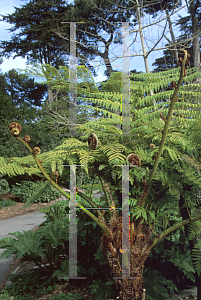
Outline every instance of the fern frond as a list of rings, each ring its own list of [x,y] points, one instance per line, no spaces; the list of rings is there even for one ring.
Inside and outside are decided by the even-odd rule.
[[[100,150],[105,154],[108,159],[108,161],[110,164],[112,160],[117,159],[120,161],[120,164],[126,161],[126,156],[121,153],[125,151],[126,151],[126,147],[125,147],[122,145],[117,143],[109,146],[102,146]]]
[[[194,267],[196,270],[198,274],[199,277],[201,273],[201,242],[199,241],[198,243],[194,245],[194,249],[192,251],[192,258]]]
[[[40,169],[38,168],[29,168],[18,166],[14,164],[10,163],[11,164],[0,164],[0,173],[4,175],[8,175],[10,177],[20,175],[22,175],[26,173],[30,176],[31,175],[40,173]]]
[[[199,173],[200,171],[201,164],[197,163],[199,162],[194,158],[196,157],[192,158],[189,156],[185,154],[179,159],[182,159],[188,163],[192,165],[190,166],[194,166],[194,168],[198,170]]]

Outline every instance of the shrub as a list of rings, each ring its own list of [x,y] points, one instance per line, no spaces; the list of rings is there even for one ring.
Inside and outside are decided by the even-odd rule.
[[[11,193],[13,193],[19,201],[25,203],[31,196],[36,190],[38,188],[45,183],[39,180],[35,182],[29,181],[22,181],[20,184],[16,183],[16,185],[12,185],[11,188]],[[34,202],[40,202],[42,203],[49,202],[56,199],[61,196],[61,193],[52,186],[49,185]]]
[[[10,297],[8,293],[6,290],[2,290],[2,293],[0,295],[0,300],[10,300],[11,299],[11,295]]]
[[[1,195],[8,193],[10,190],[9,185],[6,179],[0,179],[0,196]],[[0,178],[3,176],[1,174],[1,177]]]
[[[5,200],[0,197],[0,209],[5,208],[3,207],[8,207],[12,205],[16,205],[17,204],[13,201],[9,199]]]

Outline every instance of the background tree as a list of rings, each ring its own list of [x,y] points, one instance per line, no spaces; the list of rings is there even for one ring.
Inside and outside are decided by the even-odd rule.
[[[142,26],[142,19],[145,15],[145,13],[149,12],[156,15],[156,12],[160,8],[158,6],[156,3],[156,11],[152,7],[155,4],[150,1],[140,1],[130,1],[133,5],[131,10],[134,10],[133,14],[135,18],[133,21],[135,25],[139,25],[137,29],[131,29],[130,34],[134,33],[136,34],[130,46],[135,42],[138,34],[140,35],[140,39],[142,48],[142,55],[144,59],[146,72],[149,72],[148,57],[151,52],[157,50],[157,45],[158,45],[163,38],[167,39],[166,32],[167,28],[167,24],[169,24],[169,28],[171,32],[171,36],[172,36],[174,41],[173,33],[171,25],[171,16],[178,11],[181,5],[180,1],[171,1],[170,5],[162,6],[162,10],[166,9],[166,17],[162,16],[156,21],[155,19],[148,24]],[[143,32],[145,28],[150,27],[157,24],[164,29],[163,30],[155,43],[154,41],[152,47],[149,47],[148,51],[145,46],[147,43]],[[116,2],[117,10],[121,10],[122,9],[127,10],[126,6],[122,6],[121,3]],[[122,35],[118,29],[116,39],[118,41],[122,41]],[[133,54],[129,57],[139,56],[139,54]],[[119,57],[114,53],[115,58],[114,61]],[[164,46],[158,48],[160,50],[164,48]],[[101,8],[97,8],[97,10],[101,11]],[[175,11],[175,7],[178,7],[177,11]],[[165,20],[166,24],[161,22]],[[110,26],[114,25],[110,22]]]
[[[18,74],[16,70],[12,69],[5,73],[4,75],[7,83],[6,88],[8,94],[11,98],[14,105],[17,105],[24,102],[28,103],[30,107],[32,105],[40,107],[47,90],[46,86],[40,84],[35,82],[33,78],[27,78],[29,77],[23,74]]]
[[[74,6],[69,9],[63,21],[72,22],[72,21],[76,22],[85,21],[85,28],[81,28],[81,25],[77,26],[76,36],[77,38],[77,46],[78,50],[77,57],[81,57],[79,53],[86,59],[83,59],[85,65],[88,59],[94,59],[96,55],[102,58],[107,69],[104,75],[110,76],[113,71],[109,57],[109,48],[113,41],[114,35],[121,25],[115,24],[115,22],[129,22],[132,15],[135,15],[135,11],[134,6],[130,6],[130,2],[126,0],[120,1],[120,2],[112,0],[113,1],[103,0],[105,1],[93,0],[86,1],[82,0],[74,0]],[[66,37],[59,32],[60,31],[52,30],[64,39],[69,40],[69,38],[64,38]],[[110,37],[107,41],[103,36],[103,30]],[[131,28],[134,28],[135,22],[135,16],[130,25]],[[99,51],[98,48],[100,47],[104,47],[104,51]],[[118,44],[122,41],[118,39],[114,43]],[[97,42],[102,42],[103,46],[99,46]],[[67,24],[66,27],[69,32],[69,24]],[[122,5],[120,10],[118,4]]]
[[[153,72],[164,71],[167,69],[171,70],[169,69],[175,68],[177,67],[174,62],[174,57],[172,54],[172,50],[168,50],[168,49],[163,51],[163,56],[156,59],[152,66],[158,66],[154,68]],[[192,45],[190,48],[186,47],[186,48],[191,55],[191,57],[188,61],[188,64],[189,68],[193,67],[193,59],[192,52],[193,54],[192,47],[193,49]],[[179,48],[177,49],[182,49],[182,48],[186,42],[182,42],[181,38],[180,38],[176,41],[178,41],[177,47]],[[169,47],[172,44],[166,44],[165,46]],[[178,63],[178,58],[177,61]]]
[[[69,43],[61,40],[56,34],[51,31],[51,27],[57,27],[60,23],[60,29],[65,30],[60,22],[63,18],[71,5],[66,4],[66,2],[62,0],[58,1],[50,0],[43,2],[35,0],[27,3],[20,8],[15,7],[16,11],[12,14],[6,16],[0,15],[3,17],[3,21],[6,21],[11,24],[16,24],[9,31],[13,32],[19,29],[23,29],[17,35],[13,35],[10,41],[1,41],[1,54],[8,58],[11,57],[12,53],[16,53],[14,58],[19,56],[25,58],[27,55],[27,63],[33,63],[40,62],[41,64],[46,63],[51,64],[57,68],[60,65],[64,65],[69,52]],[[48,87],[49,102],[52,102],[52,94],[51,87]]]
[[[146,6],[146,1],[144,9],[145,13],[152,15],[153,18],[155,18],[158,14],[163,12],[164,10],[165,12],[167,17],[168,27],[169,25],[169,30],[171,37],[171,43],[169,40],[164,33],[164,37],[170,42],[169,46],[171,50],[175,50],[173,51],[175,52],[171,51],[171,54],[174,53],[174,55],[172,55],[173,59],[174,66],[176,65],[177,67],[178,57],[178,51],[175,38],[172,24],[170,15],[168,14],[173,12],[175,8],[180,7],[181,7],[182,3],[182,1],[180,0],[174,0],[170,1],[159,1],[151,3],[148,3],[150,4]],[[172,47],[170,46],[172,43]]]
[[[187,48],[193,46],[193,66],[197,68],[200,72],[201,71],[200,60],[200,38],[201,22],[200,13],[201,5],[199,1],[192,0],[194,1],[185,1],[187,6],[188,14],[187,16],[183,17],[180,14],[180,18],[176,24],[180,26],[180,30],[183,34],[179,37],[183,40],[185,40],[190,36],[192,36],[193,40],[193,42],[188,42]],[[196,81],[196,83],[201,83],[201,79],[200,81],[199,77]]]
[[[191,55],[191,58],[189,62],[189,67],[197,67],[199,71],[200,69],[200,29],[201,29],[199,12],[200,6],[199,1],[185,1],[187,10],[187,16],[183,17],[179,14],[179,19],[176,23],[182,33],[178,38],[171,41],[172,43],[174,42],[178,49],[185,47]],[[168,66],[170,66],[170,61],[169,56],[171,57],[169,50],[164,50],[164,56],[166,57],[156,59],[156,62],[152,65],[158,65],[158,68],[154,70],[162,70],[164,59]],[[200,78],[196,78],[196,83],[199,83]],[[170,40],[168,46],[171,46]]]
[[[48,131],[48,125],[45,123],[42,111],[38,109],[41,105],[42,97],[45,92],[45,85],[36,84],[33,79],[29,79],[26,75],[17,73],[13,68],[8,73],[0,74],[0,117],[2,126],[1,130],[0,147],[0,156],[8,158],[12,156],[17,157],[15,156],[23,157],[24,155],[28,155],[28,150],[23,147],[16,147],[16,145],[7,133],[7,128],[12,120],[22,123],[25,130],[29,129],[32,134],[32,141],[31,143],[33,147],[37,144],[46,151],[51,150],[56,146],[59,145],[59,142],[62,138],[57,135],[59,134],[54,135],[52,132]],[[37,107],[33,107],[34,104]]]
[[[76,126],[76,124],[69,124],[69,94],[68,96],[69,88],[69,68],[66,66],[60,66],[58,71],[55,67],[50,65],[46,64],[41,66],[35,64],[34,68],[19,69],[20,72],[25,72],[25,74],[30,76],[34,75],[36,77],[42,78],[46,79],[40,84],[51,85],[54,91],[53,96],[53,103],[49,104],[46,100],[42,107],[42,111],[39,112],[43,115],[42,122],[43,124],[45,122],[51,132],[56,130],[56,135],[63,136],[68,134],[69,126]],[[77,89],[77,108],[77,124],[82,124],[91,119],[92,117],[99,116],[98,111],[93,111],[93,107],[95,104],[91,104],[90,108],[85,106],[85,92],[98,92],[98,89],[95,84],[92,76],[89,70],[84,66],[77,66],[77,76],[78,80]]]

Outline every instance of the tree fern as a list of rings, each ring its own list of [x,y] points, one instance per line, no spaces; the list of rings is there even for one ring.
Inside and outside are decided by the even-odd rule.
[[[190,182],[195,189],[201,188],[201,183],[195,169],[186,161],[179,158],[196,150],[195,145],[191,145],[184,131],[189,124],[193,124],[194,120],[188,118],[193,115],[198,119],[200,108],[197,99],[188,99],[188,106],[184,89],[181,94],[179,89],[183,79],[187,51],[182,51],[186,54],[181,70],[176,69],[158,74],[133,74],[130,78],[132,82],[131,87],[131,132],[134,137],[128,137],[121,135],[115,137],[115,142],[110,137],[115,126],[121,125],[121,119],[116,111],[117,105],[112,105],[109,101],[116,103],[120,97],[120,93],[113,94],[105,92],[101,97],[105,102],[97,102],[98,94],[85,91],[87,97],[94,106],[91,109],[107,117],[102,122],[103,126],[100,131],[96,127],[97,137],[102,136],[106,131],[106,125],[110,125],[110,130],[105,144],[101,142],[96,150],[87,149],[87,136],[71,139],[67,143],[44,155],[42,165],[32,152],[34,158],[38,166],[50,183],[65,195],[67,194],[53,181],[49,177],[43,168],[50,164],[54,170],[58,160],[64,160],[75,164],[80,163],[84,165],[86,171],[93,177],[95,172],[101,181],[101,177],[105,185],[101,185],[109,191],[104,195],[112,201],[107,201],[109,209],[109,203],[114,203],[110,185],[113,185],[113,191],[117,192],[118,198],[122,182],[121,167],[114,168],[114,164],[126,165],[128,155],[132,153],[137,161],[130,172],[133,184],[130,189],[132,198],[138,200],[136,206],[132,205],[131,212],[131,219],[136,232],[133,228],[132,236],[136,235],[132,250],[137,252],[132,252],[132,259],[137,256],[143,261],[157,242],[172,232],[185,225],[200,219],[201,215],[197,215],[184,221],[178,220],[170,227],[162,231],[159,223],[164,221],[166,227],[169,220],[174,220],[178,212],[178,196],[171,194],[173,187],[178,189],[182,193],[179,183]],[[78,206],[84,210],[104,231],[103,241],[104,249],[115,258],[118,249],[119,237],[111,244],[112,234],[115,234],[116,226],[120,225],[114,210],[111,220],[107,225],[103,215],[98,219],[77,202]],[[200,75],[189,69],[183,82],[187,82]],[[153,217],[160,222],[156,223],[158,232],[154,238],[150,241],[154,223]],[[173,93],[168,84],[172,80],[178,80],[178,85]],[[195,200],[191,195],[187,195],[190,207],[195,206]],[[172,133],[177,131],[182,132],[180,138],[171,139]],[[111,177],[112,171],[116,172],[118,179],[115,184]],[[156,140],[155,150],[150,148],[150,140]],[[172,185],[163,187],[161,183],[166,184],[168,176]],[[85,199],[90,203],[90,199],[80,192],[79,196]],[[140,265],[140,282],[142,282],[142,271],[144,264]],[[182,115],[178,109],[185,110],[190,114]],[[19,136],[15,138],[29,147]],[[112,269],[115,262],[108,259]],[[81,132],[84,124],[79,124],[78,128]],[[107,165],[107,169],[100,169],[100,165]],[[136,267],[132,267],[132,274],[136,274]],[[148,94],[155,91],[154,97]],[[92,126],[99,123],[91,121]],[[147,236],[142,232],[147,229]],[[161,122],[161,111],[164,115]],[[122,283],[126,288],[126,280]],[[116,122],[111,127],[111,121]],[[123,285],[120,290],[124,293]],[[142,168],[140,161],[143,160]],[[154,208],[155,214],[151,213]],[[135,258],[133,264],[137,263]],[[192,111],[187,110],[192,107]],[[183,119],[182,124],[179,119]],[[196,113],[193,112],[196,107]],[[142,290],[142,283],[140,289]]]
[[[116,159],[121,164],[126,163],[126,156],[134,148],[144,162],[148,154],[146,149],[142,149],[143,143],[155,142],[157,148],[161,140],[161,131],[164,126],[165,122],[161,120],[158,108],[165,105],[165,107],[169,105],[170,101],[171,90],[165,91],[170,80],[178,80],[180,69],[176,69],[160,73],[142,74],[131,74],[131,117],[135,119],[131,124],[131,134],[139,135],[140,139],[134,138],[128,138],[127,146],[124,150],[124,154],[120,151],[115,141],[125,141],[125,137],[121,136],[122,131],[118,127],[121,123],[121,119],[116,110],[120,108],[121,93],[117,92],[107,92],[107,85],[105,84],[105,92],[101,92],[91,93],[87,91],[85,93],[87,97],[84,101],[88,100],[96,105],[93,109],[107,115],[107,118],[103,118],[88,122],[78,126],[79,133],[85,131],[85,136],[76,139],[72,138],[67,140],[54,150],[47,153],[40,154],[39,157],[43,162],[43,167],[49,169],[50,166],[52,172],[60,168],[60,175],[62,174],[62,170],[61,166],[65,160],[70,164],[80,164],[85,165],[85,169],[88,170],[88,162],[92,163],[101,159],[109,164]],[[189,142],[182,133],[174,132],[177,128],[173,119],[170,125],[166,140],[167,145],[163,149],[165,161],[169,162],[170,159],[175,162],[183,155],[182,151],[192,148]],[[32,168],[34,161],[32,156],[28,156],[22,159],[15,158],[15,163],[10,163],[8,169],[2,161],[0,171],[12,176],[28,172],[28,174],[36,174],[40,172],[38,168]],[[88,152],[87,139],[92,130],[99,137],[100,145],[97,151]],[[184,106],[187,102],[183,101],[189,96],[189,86],[185,86],[181,87],[175,107]],[[48,70],[54,72],[49,75],[45,74],[49,81],[54,77],[54,80],[62,80],[62,85],[65,82],[66,70],[60,73],[50,66]],[[184,81],[191,79],[187,76],[198,76],[200,73],[193,73],[195,69],[188,69]],[[192,85],[193,92],[196,97],[199,93],[199,85]],[[193,106],[196,101],[195,98],[191,100],[192,104],[188,108],[192,108],[191,115],[195,108],[200,109],[199,105]],[[109,145],[101,145],[101,142],[108,133]],[[183,120],[183,128],[188,126],[187,121],[193,122],[193,120],[178,117]],[[162,108],[163,113],[166,117],[169,108]],[[153,89],[156,93],[152,96],[148,96],[149,91]],[[153,100],[163,102],[152,106]],[[197,109],[195,117],[198,118],[200,112]],[[137,144],[141,146],[141,150],[138,149]],[[116,73],[115,77],[122,75]],[[56,75],[51,78],[51,74]],[[112,75],[110,80],[112,83]],[[153,154],[158,152],[156,150]]]

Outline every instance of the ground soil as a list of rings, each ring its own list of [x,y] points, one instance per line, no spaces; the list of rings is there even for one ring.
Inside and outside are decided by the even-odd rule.
[[[58,201],[59,201],[59,199],[52,201],[48,203],[35,203],[30,206],[31,207],[26,208],[22,207],[24,206],[24,203],[19,202],[15,201],[15,196],[12,194],[8,194],[10,193],[3,195],[1,195],[1,198],[5,200],[10,199],[14,201],[14,205],[0,209],[0,221],[3,220],[7,220],[11,218],[19,216],[28,214],[33,212],[38,211],[43,207],[48,207]]]

